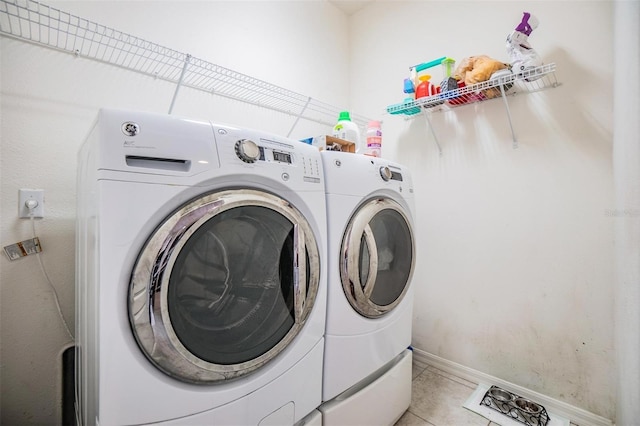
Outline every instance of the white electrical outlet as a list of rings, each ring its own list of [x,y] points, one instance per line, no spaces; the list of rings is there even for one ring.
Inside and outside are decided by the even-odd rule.
[[[35,218],[44,218],[44,190],[40,189],[19,189],[19,218],[29,218],[32,216]],[[32,205],[32,209],[28,208]]]

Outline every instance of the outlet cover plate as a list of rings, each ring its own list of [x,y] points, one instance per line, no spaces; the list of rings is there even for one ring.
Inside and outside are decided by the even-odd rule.
[[[31,199],[36,201],[38,203],[36,208],[33,211],[33,218],[44,218],[44,189],[20,189],[19,192],[19,206],[18,204],[20,218],[30,218],[29,210],[26,206],[26,202]]]

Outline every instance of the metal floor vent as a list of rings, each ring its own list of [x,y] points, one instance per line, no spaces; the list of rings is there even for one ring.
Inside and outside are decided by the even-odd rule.
[[[480,404],[495,410],[527,426],[546,426],[549,421],[549,417],[545,408],[541,405],[496,386],[492,386],[485,394]]]

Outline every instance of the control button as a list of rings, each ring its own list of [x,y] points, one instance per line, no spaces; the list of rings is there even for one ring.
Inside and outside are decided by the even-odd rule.
[[[238,158],[247,163],[254,163],[259,159],[260,155],[260,150],[257,144],[251,140],[245,139],[241,139],[236,142],[235,147],[235,151]]]
[[[392,173],[388,166],[384,166],[379,169],[381,179],[382,177],[383,181],[388,181],[391,179],[392,175]]]
[[[281,176],[283,180],[284,181],[288,181],[290,177],[288,173],[283,173]]]
[[[122,124],[121,129],[124,134],[131,137],[136,136],[140,131],[140,127],[137,123],[133,122],[126,122]]]

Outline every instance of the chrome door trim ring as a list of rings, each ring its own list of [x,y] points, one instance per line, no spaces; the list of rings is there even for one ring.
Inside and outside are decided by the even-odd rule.
[[[343,238],[340,255],[340,276],[344,293],[352,307],[360,314],[368,318],[379,318],[395,308],[403,299],[410,286],[415,264],[415,240],[411,223],[404,209],[395,201],[388,198],[377,197],[367,201],[360,206],[347,225]],[[373,237],[369,224],[376,214],[384,210],[392,210],[398,213],[404,220],[409,230],[411,240],[412,260],[407,282],[401,294],[390,304],[382,306],[374,303],[370,299],[375,283],[378,265],[377,248],[370,249],[370,261],[368,277],[364,287],[360,281],[359,262],[362,236],[369,245]],[[375,273],[370,272],[375,267]]]
[[[145,354],[157,367],[168,375],[188,383],[205,384],[233,379],[250,373],[268,362],[284,350],[301,330],[313,307],[319,284],[320,259],[316,240],[308,222],[298,210],[284,199],[269,193],[250,189],[234,189],[221,191],[202,196],[189,202],[165,220],[154,232],[140,253],[133,270],[129,290],[129,319],[138,344]],[[181,343],[172,327],[168,312],[167,291],[172,268],[180,251],[190,236],[201,226],[213,217],[227,210],[244,206],[263,206],[281,214],[297,227],[300,241],[304,241],[306,252],[309,258],[310,277],[309,288],[304,301],[295,301],[300,308],[296,314],[295,322],[285,337],[270,350],[255,359],[238,364],[226,365],[214,364],[199,358],[193,354]]]

